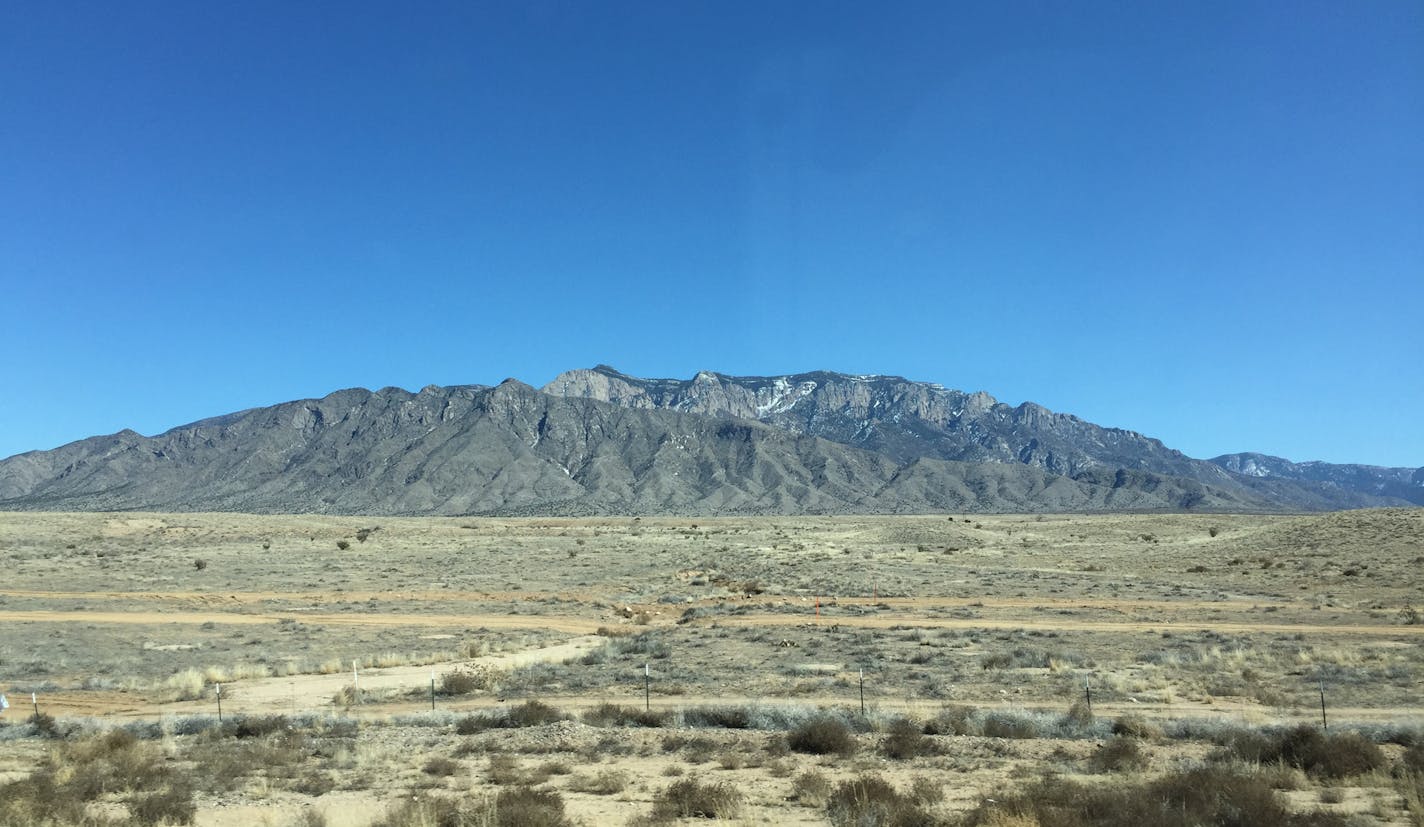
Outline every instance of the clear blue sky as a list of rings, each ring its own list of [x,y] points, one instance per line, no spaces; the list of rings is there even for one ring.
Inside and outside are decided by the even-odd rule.
[[[206,3],[184,2],[0,3],[0,457],[130,427],[148,435],[201,417],[359,386],[495,383],[510,375],[539,386],[564,369],[608,363],[635,375],[688,377],[700,369],[752,375],[819,369],[904,375],[1141,431],[1199,458],[1249,449],[1305,460],[1424,466],[1424,4],[1417,2],[957,3],[890,4],[815,2]]]

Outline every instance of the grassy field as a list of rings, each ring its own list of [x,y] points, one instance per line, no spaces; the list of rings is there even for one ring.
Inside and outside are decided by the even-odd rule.
[[[59,821],[225,824],[664,823],[705,813],[740,823],[873,823],[1072,824],[1070,808],[1096,801],[1110,813],[1132,812],[1121,802],[1171,801],[1186,823],[1218,823],[1172,795],[1207,782],[1262,807],[1251,823],[1420,824],[1416,740],[1424,727],[1424,509],[1295,516],[1101,515],[520,520],[175,514],[0,514],[0,686],[14,706],[0,717],[0,777],[13,801],[40,801],[45,789],[89,802],[79,810],[0,811],[0,822],[52,816]],[[1309,757],[1368,754],[1346,772]],[[91,774],[103,781],[77,792],[63,786]],[[1161,814],[1137,813],[1137,823],[1168,823]],[[1322,691],[1331,727],[1320,733]],[[30,723],[32,691],[44,716]]]

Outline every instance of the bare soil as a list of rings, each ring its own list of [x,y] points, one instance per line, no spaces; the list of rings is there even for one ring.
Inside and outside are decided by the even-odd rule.
[[[333,714],[366,720],[334,790],[315,796],[269,786],[199,800],[198,824],[286,823],[315,808],[332,824],[368,825],[387,804],[422,790],[491,790],[479,757],[459,756],[461,774],[441,780],[422,773],[419,764],[462,743],[447,728],[402,723],[430,709],[429,688],[457,670],[483,670],[497,679],[470,695],[436,694],[437,716],[512,705],[535,697],[573,714],[607,702],[677,711],[707,705],[859,709],[862,689],[870,713],[931,719],[948,705],[1060,714],[1091,691],[1096,715],[1267,724],[1318,720],[1322,687],[1333,723],[1424,727],[1424,509],[1390,509],[1306,516],[1170,515],[588,519],[369,518],[219,514],[0,514],[0,685],[14,705],[0,720],[13,726],[28,715],[31,691],[46,713],[119,722],[216,713],[218,683],[227,714]],[[674,768],[732,782],[750,796],[743,822],[822,824],[825,814],[788,799],[790,775],[818,767],[836,779],[873,768],[902,783],[927,774],[950,784],[943,812],[966,810],[995,788],[1045,770],[1078,774],[1095,743],[1067,740],[954,739],[956,753],[912,762],[763,756],[765,733],[698,732],[727,743],[694,756],[662,747],[667,730],[615,730],[624,746],[556,752],[577,774],[612,768],[629,779],[622,793],[578,793],[566,774],[546,779],[585,824],[617,823],[645,813]],[[1364,823],[1405,823],[1363,787],[1343,796]],[[1201,755],[1200,743],[1153,744],[1149,773]],[[0,781],[47,748],[24,739],[0,764]]]

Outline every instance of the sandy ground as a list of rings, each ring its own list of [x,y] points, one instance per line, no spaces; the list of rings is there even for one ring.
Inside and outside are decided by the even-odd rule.
[[[216,712],[216,684],[222,683],[224,714],[334,711],[369,721],[338,773],[349,784],[313,798],[263,783],[200,803],[199,825],[287,824],[314,807],[333,825],[365,826],[393,799],[433,789],[490,791],[480,755],[460,759],[461,774],[443,781],[421,774],[420,763],[454,746],[450,732],[375,723],[428,711],[431,676],[474,666],[508,674],[498,690],[435,700],[441,713],[482,710],[537,698],[574,714],[607,701],[642,706],[644,664],[651,664],[654,709],[743,704],[855,708],[859,675],[867,676],[869,711],[929,718],[948,704],[1061,713],[1092,684],[1097,715],[1219,719],[1255,725],[1317,718],[1317,681],[1328,690],[1332,721],[1424,727],[1424,509],[1281,517],[1225,515],[1097,515],[704,519],[416,519],[189,514],[0,514],[0,688],[18,702],[35,689],[46,712],[118,721]],[[903,766],[865,757],[847,763],[793,755],[787,766],[739,766],[726,751],[759,755],[765,734],[704,733],[722,745],[691,752],[664,752],[661,732],[622,732],[630,751],[554,753],[579,773],[614,767],[631,779],[615,796],[578,793],[563,775],[550,780],[585,824],[619,823],[646,810],[674,767],[700,778],[732,781],[750,795],[741,823],[824,824],[823,812],[790,802],[789,772],[818,769],[838,778],[873,769],[906,784],[918,772],[952,780],[946,809],[970,807],[985,792],[1047,770],[1076,773],[1093,743],[964,741],[951,756]],[[14,777],[47,746],[22,741],[0,765],[0,777]],[[203,672],[201,693],[177,699],[168,681],[188,669]],[[1195,754],[1192,743],[1153,746],[1158,770]],[[1381,793],[1353,789],[1339,807],[1395,812],[1370,801]],[[351,660],[358,660],[363,703],[347,708],[335,699],[352,686]],[[14,722],[29,713],[19,702],[0,720]],[[525,766],[553,759],[525,754]],[[1403,823],[1369,815],[1368,824]]]

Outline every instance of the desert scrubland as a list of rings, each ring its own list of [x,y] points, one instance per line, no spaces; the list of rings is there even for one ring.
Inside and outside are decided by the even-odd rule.
[[[1420,825],[1424,740],[1424,509],[1386,509],[1297,516],[1189,514],[583,519],[420,518],[118,513],[0,514],[0,688],[12,703],[0,720],[0,823],[413,824],[703,823],[1028,825],[1142,823]]]

